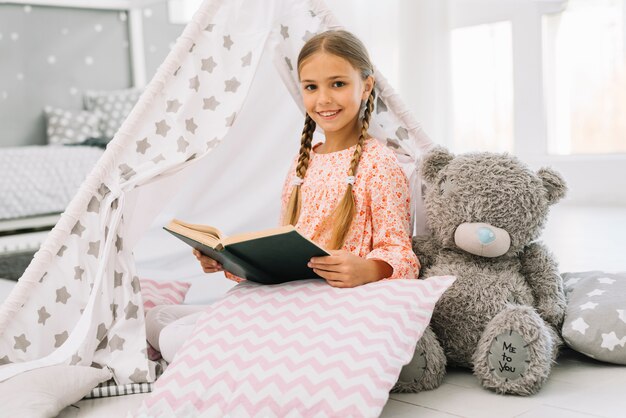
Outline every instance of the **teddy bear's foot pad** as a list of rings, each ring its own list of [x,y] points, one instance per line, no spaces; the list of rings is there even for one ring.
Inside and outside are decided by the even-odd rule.
[[[528,350],[528,343],[524,340],[520,334],[512,330],[508,330],[496,336],[492,342],[487,358],[491,373],[493,373],[506,381],[513,381],[524,376],[528,368],[530,362],[530,358]]]

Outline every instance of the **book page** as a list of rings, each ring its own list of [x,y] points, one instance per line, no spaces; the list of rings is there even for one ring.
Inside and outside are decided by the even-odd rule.
[[[186,223],[176,219],[173,219],[167,226],[167,228],[182,235],[188,236],[213,248],[216,248],[222,244],[223,234],[217,228],[206,225]]]

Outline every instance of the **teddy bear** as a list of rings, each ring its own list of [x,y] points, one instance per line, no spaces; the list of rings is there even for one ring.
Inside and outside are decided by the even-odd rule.
[[[547,379],[562,342],[558,331],[564,318],[566,301],[556,261],[545,245],[537,241],[548,215],[549,207],[564,197],[567,187],[562,177],[551,168],[542,168],[535,172],[512,155],[485,152],[454,155],[444,148],[436,147],[425,155],[420,165],[429,234],[413,238],[414,249],[421,263],[420,277],[454,275],[457,279],[436,304],[429,327],[418,343],[412,361],[403,368],[393,392],[416,392],[436,388],[444,378],[446,365],[470,368],[484,387],[499,393],[526,395],[535,394]]]

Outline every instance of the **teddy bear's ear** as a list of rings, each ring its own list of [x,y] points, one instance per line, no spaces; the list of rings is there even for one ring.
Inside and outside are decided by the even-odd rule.
[[[436,179],[438,174],[455,156],[446,149],[446,148],[438,146],[430,150],[424,157],[420,165],[420,174],[426,183],[433,183]]]
[[[547,193],[547,196],[549,204],[553,204],[557,202],[562,199],[565,195],[567,191],[567,187],[565,181],[561,175],[557,172],[552,169],[545,167],[539,169],[537,173],[539,177],[542,181]]]

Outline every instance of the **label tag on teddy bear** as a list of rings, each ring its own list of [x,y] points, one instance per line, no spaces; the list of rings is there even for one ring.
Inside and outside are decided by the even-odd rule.
[[[526,342],[516,331],[506,331],[496,337],[492,342],[488,358],[489,364],[492,372],[504,379],[515,380],[523,376],[528,367],[529,361],[529,356]]]

